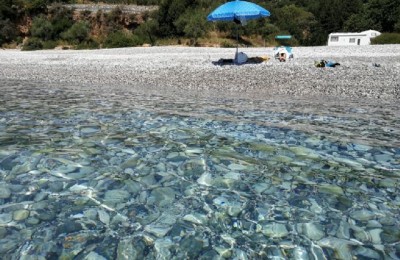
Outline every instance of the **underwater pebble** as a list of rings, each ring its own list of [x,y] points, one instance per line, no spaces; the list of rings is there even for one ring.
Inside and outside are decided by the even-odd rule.
[[[322,229],[321,225],[320,225],[313,223],[305,223],[303,224],[299,224],[300,227],[301,225],[301,229],[305,236],[306,236],[312,240],[319,240],[325,236],[325,234]]]
[[[3,254],[9,253],[9,252],[14,250],[18,247],[19,243],[19,241],[18,240],[0,239],[0,254],[5,255]]]
[[[369,232],[371,236],[372,241],[370,241],[374,244],[380,244],[382,243],[381,236],[380,236],[383,230],[381,229],[371,229],[373,230],[369,230]]]
[[[359,256],[364,257],[368,259],[382,259],[381,255],[377,252],[369,248],[368,248],[361,246],[359,247],[357,247],[353,252],[355,256]]]
[[[139,259],[139,256],[142,256],[143,253],[141,252],[137,252],[133,245],[133,241],[130,240],[133,238],[125,238],[120,240],[119,241],[117,249],[117,259],[126,260],[133,258],[131,259]]]
[[[4,185],[0,185],[0,199],[6,199],[10,197],[11,195],[11,190],[9,188]]]
[[[105,260],[108,258],[103,257],[105,256],[100,255],[97,253],[93,251],[91,252],[87,255],[86,255],[84,259],[87,260]]]
[[[99,220],[106,225],[109,225],[110,221],[110,215],[104,210],[98,210],[97,214],[98,213]]]
[[[278,223],[274,223],[270,224],[260,225],[262,226],[262,230],[261,231],[265,236],[273,238],[279,238],[286,237],[289,233],[286,227],[286,225]]]
[[[320,192],[326,193],[334,195],[344,195],[343,189],[340,187],[336,185],[326,184],[322,184],[318,187]]]
[[[375,213],[371,211],[363,209],[364,210],[357,210],[350,213],[350,216],[354,219],[361,221],[367,221],[373,219],[375,217]]]
[[[198,224],[203,225],[207,222],[207,217],[206,215],[198,214],[188,214],[183,217],[183,220],[194,223],[194,224]]]
[[[220,247],[216,247],[215,249],[222,258],[230,258],[232,255],[232,250],[229,248]]]
[[[212,186],[214,181],[211,174],[209,172],[205,172],[197,179],[197,183],[201,185],[208,186]]]
[[[0,225],[4,225],[12,221],[13,217],[12,213],[3,213],[1,214],[0,215]]]
[[[168,238],[160,238],[162,239],[157,239],[154,243],[154,247],[156,251],[157,257],[157,259],[171,259],[171,253],[169,249],[175,244]]]
[[[13,213],[13,220],[17,221],[21,221],[27,219],[29,217],[29,213],[31,213],[27,210],[23,209],[15,211]]]
[[[168,233],[171,228],[170,226],[155,224],[151,224],[146,226],[145,226],[144,230],[158,237],[163,237]]]
[[[318,241],[318,245],[322,247],[330,248],[330,249],[334,250],[336,258],[339,259],[344,260],[348,259],[352,259],[352,253],[351,246],[360,245],[357,243],[352,241],[341,239],[340,239],[333,237],[327,237]]]
[[[155,204],[161,207],[171,205],[175,200],[176,193],[172,188],[166,187],[158,187],[160,188],[155,188],[151,193],[147,200],[149,204]]]
[[[310,260],[309,254],[308,253],[306,249],[302,247],[298,246],[296,246],[296,247],[293,251],[293,258],[296,260]]]
[[[113,204],[120,203],[127,199],[130,195],[128,191],[124,190],[107,190],[104,197],[104,201],[107,203],[111,203]]]

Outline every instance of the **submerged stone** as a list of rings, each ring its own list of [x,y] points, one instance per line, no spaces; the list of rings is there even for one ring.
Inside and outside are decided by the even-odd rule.
[[[184,215],[183,220],[194,223],[194,224],[198,224],[202,225],[206,224],[207,220],[207,216],[201,214],[196,213],[192,214]]]
[[[158,237],[163,237],[170,231],[172,227],[165,225],[155,224],[151,224],[146,226],[145,226],[144,230]]]
[[[20,221],[24,220],[28,218],[30,213],[28,210],[22,209],[20,210],[14,211],[13,214],[13,219],[16,221]]]
[[[204,243],[203,240],[193,235],[189,235],[185,237],[180,241],[179,246],[182,250],[181,252],[185,252],[184,254],[190,259],[196,259],[200,254],[202,252]]]
[[[326,184],[321,184],[318,188],[320,192],[321,192],[334,195],[344,195],[343,189],[340,187],[336,185]]]
[[[308,253],[306,249],[300,246],[296,246],[296,247],[293,251],[293,256],[294,260],[309,260],[312,258],[310,258]]]
[[[215,249],[222,258],[230,258],[232,255],[232,250],[231,248],[217,247]]]
[[[91,252],[87,255],[86,256],[84,259],[87,260],[105,260],[107,259],[103,256],[93,251]]]
[[[130,195],[128,191],[124,190],[121,190],[117,189],[119,190],[110,190],[106,191],[104,198],[104,202],[113,204],[120,203],[124,201],[129,198]]]
[[[314,240],[319,240],[325,236],[325,234],[322,229],[321,225],[313,223],[305,223],[300,225],[303,227],[301,227],[302,231],[309,239]]]
[[[197,183],[201,185],[210,186],[212,186],[214,182],[214,181],[211,174],[209,172],[205,172],[197,179]]]
[[[261,231],[265,236],[273,238],[279,238],[286,237],[289,233],[286,227],[286,225],[278,223],[271,223],[273,224],[268,224],[262,225],[262,229]]]
[[[367,221],[372,219],[376,216],[374,212],[367,210],[363,209],[361,210],[357,210],[350,213],[350,215],[353,219],[361,221]]]
[[[117,251],[117,259],[120,260],[140,259],[144,259],[145,252],[147,246],[141,237],[129,237],[127,238],[121,239],[118,244]]]
[[[381,255],[377,252],[371,249],[366,247],[361,246],[356,248],[355,249],[353,252],[355,256],[363,257],[367,259],[382,259]]]
[[[335,238],[333,237],[327,237],[318,241],[318,245],[322,247],[330,248],[330,249],[334,250],[334,254],[337,259],[343,260],[352,259],[352,253],[351,246],[361,245],[358,243],[353,241]]]
[[[150,204],[155,204],[161,207],[167,206],[172,204],[175,200],[176,193],[172,188],[168,187],[161,187],[153,189],[147,201]]]
[[[0,199],[6,199],[10,197],[11,195],[11,190],[5,185],[0,185]]]
[[[5,225],[13,220],[13,216],[12,213],[3,213],[1,214],[0,215],[0,225]]]

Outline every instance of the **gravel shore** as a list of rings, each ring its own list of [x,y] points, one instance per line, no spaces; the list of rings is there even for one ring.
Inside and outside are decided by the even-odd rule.
[[[219,66],[212,63],[222,58],[233,58],[235,49],[231,48],[154,47],[146,47],[92,50],[50,50],[27,52],[16,50],[0,50],[0,82],[13,81],[18,80],[58,85],[68,85],[91,89],[100,88],[115,91],[141,90],[163,92],[221,95],[250,96],[260,98],[281,95],[296,97],[319,97],[364,98],[387,100],[395,100],[400,98],[400,45],[376,45],[372,46],[336,47],[323,46],[319,47],[293,47],[294,59],[288,62],[281,63],[273,59],[260,64],[230,65]],[[273,48],[239,48],[250,57],[267,55],[272,58]],[[322,59],[333,60],[342,64],[335,68],[315,68],[314,62]],[[374,62],[380,66],[373,66]]]

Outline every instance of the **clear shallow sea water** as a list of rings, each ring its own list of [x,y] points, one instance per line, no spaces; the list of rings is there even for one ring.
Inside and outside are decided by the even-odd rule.
[[[5,83],[0,96],[0,254],[4,259],[303,259],[400,259],[400,105],[395,102],[382,102],[277,98],[266,100],[151,94],[106,90],[98,91],[60,86],[46,86],[36,83],[14,81]]]

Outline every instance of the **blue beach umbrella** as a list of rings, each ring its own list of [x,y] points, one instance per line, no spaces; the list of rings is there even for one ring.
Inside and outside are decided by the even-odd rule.
[[[240,21],[241,24],[245,24],[247,20],[256,19],[270,16],[270,12],[262,7],[256,4],[249,2],[245,1],[235,0],[236,1],[231,1],[221,5],[208,15],[207,18],[208,21],[234,21],[237,25]],[[236,56],[238,52],[238,28],[237,30],[237,36],[236,34],[237,41]]]

